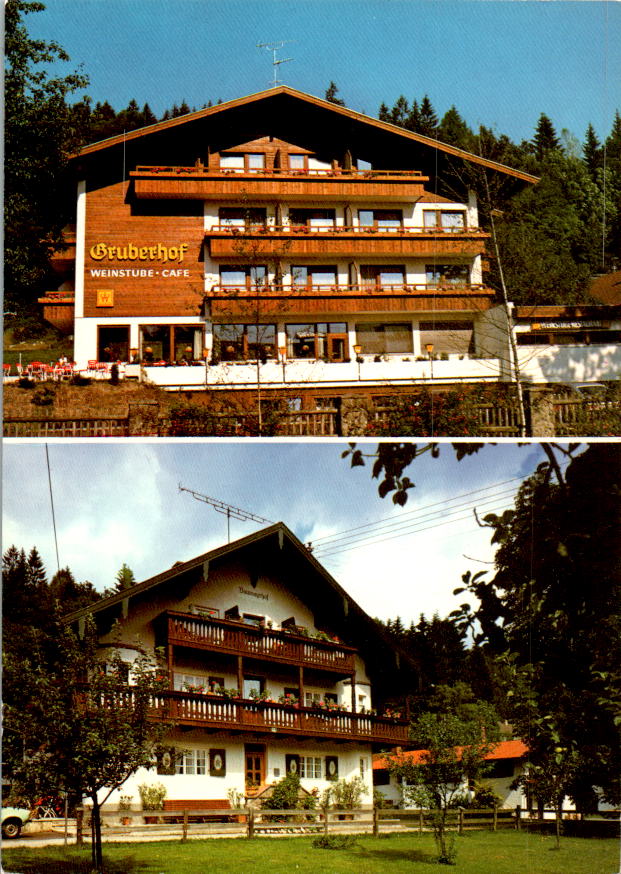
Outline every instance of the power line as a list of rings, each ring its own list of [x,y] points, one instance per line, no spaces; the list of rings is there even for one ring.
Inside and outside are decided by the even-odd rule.
[[[50,497],[53,528],[57,565],[57,570],[60,571],[59,555],[58,548],[57,531],[56,526],[54,505],[49,458],[48,445],[47,442],[45,445],[46,459],[48,478]]]

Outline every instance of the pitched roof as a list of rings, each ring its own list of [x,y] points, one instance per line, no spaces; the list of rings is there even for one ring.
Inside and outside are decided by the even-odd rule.
[[[489,761],[521,758],[529,752],[528,747],[520,740],[500,741],[484,758]],[[424,762],[424,756],[427,750],[416,750],[403,752],[399,756],[400,761],[407,762],[414,764],[420,764]],[[373,770],[385,770],[388,766],[388,762],[382,755],[374,757],[373,766]]]
[[[316,108],[328,111],[352,123],[365,125],[372,129],[396,135],[404,140],[419,144],[530,183],[539,182],[538,177],[485,158],[475,155],[457,147],[423,135],[406,130],[396,125],[377,119],[284,85],[232,100],[109,138],[83,147],[74,157],[85,157],[120,144],[125,145],[132,141],[211,117],[215,117],[239,108],[249,107],[259,102],[286,98],[306,105],[307,109]]]

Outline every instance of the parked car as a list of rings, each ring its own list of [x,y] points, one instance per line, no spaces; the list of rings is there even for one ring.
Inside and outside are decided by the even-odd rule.
[[[18,838],[24,824],[29,821],[31,814],[30,810],[22,808],[6,807],[2,807],[1,814],[1,830],[3,838]]]

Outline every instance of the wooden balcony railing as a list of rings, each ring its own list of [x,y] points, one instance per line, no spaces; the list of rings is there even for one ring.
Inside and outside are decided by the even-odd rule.
[[[344,674],[352,674],[355,670],[355,648],[331,641],[309,638],[283,631],[257,627],[234,621],[208,618],[195,615],[168,612],[167,639],[169,645],[180,645],[235,655],[246,655],[254,658],[306,667],[312,667]]]
[[[467,283],[450,283],[431,285],[426,283],[414,284],[387,284],[381,285],[367,284],[319,285],[298,285],[269,283],[265,285],[257,285],[250,282],[244,285],[226,285],[214,284],[205,296],[209,298],[279,297],[287,298],[304,297],[337,297],[342,298],[353,297],[412,296],[416,295],[425,297],[442,296],[492,296],[496,293],[487,286]]]
[[[209,168],[201,164],[190,166],[154,166],[138,165],[132,175],[157,177],[164,176],[215,177],[231,177],[247,178],[268,177],[297,179],[305,177],[313,179],[319,178],[333,178],[344,177],[348,179],[375,180],[404,180],[427,181],[428,177],[423,176],[422,172],[415,170],[392,170],[370,169],[363,170],[353,169],[346,170],[341,168],[314,168],[300,169],[278,168],[260,168],[251,170],[239,168]]]
[[[279,732],[309,737],[348,739],[388,744],[408,741],[408,720],[341,711],[329,711],[318,708],[294,707],[266,701],[257,702],[245,699],[233,699],[222,696],[176,691],[166,691],[154,694],[151,699],[149,713],[152,718],[180,725],[225,730],[267,733],[273,736]],[[85,711],[95,708],[123,710],[133,708],[132,686],[97,694],[89,692],[87,686],[82,686],[78,692],[80,706]]]
[[[164,693],[156,704],[158,714],[178,724],[234,730],[246,730],[269,733],[280,732],[309,736],[393,743],[404,743],[408,737],[408,721],[342,711],[323,711],[318,708],[293,707],[271,702],[259,702],[175,691]]]
[[[458,236],[475,237],[487,237],[491,236],[483,229],[478,227],[462,227],[458,228],[440,227],[399,226],[339,225],[330,224],[320,225],[275,225],[250,222],[245,225],[223,224],[217,224],[206,230],[206,236],[259,236],[272,235],[301,236],[326,235],[330,236],[341,235],[347,236],[354,235],[375,236],[379,235],[402,236],[432,236],[453,237]]]

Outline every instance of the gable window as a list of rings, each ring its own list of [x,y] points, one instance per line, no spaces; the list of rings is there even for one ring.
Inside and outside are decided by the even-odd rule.
[[[402,210],[372,209],[374,210],[359,210],[359,224],[362,229],[370,228],[385,232],[395,232],[401,228],[403,223],[403,215]]]
[[[362,353],[371,354],[407,353],[413,352],[413,335],[411,323],[360,323],[355,325],[357,342],[362,348]]]
[[[225,171],[241,173],[246,172],[260,172],[264,170],[266,165],[265,153],[237,153],[220,154],[220,168]]]
[[[243,172],[245,168],[244,154],[222,154],[220,157],[220,168],[232,172]]]
[[[215,324],[214,329],[214,345],[213,354],[224,361],[262,360],[276,357],[276,328],[275,324],[259,325],[231,324]]]
[[[458,265],[434,264],[425,266],[426,276],[426,285],[440,287],[450,285],[466,286],[469,281],[469,269],[467,265]]]
[[[438,229],[447,232],[460,232],[464,230],[466,226],[466,212],[463,210],[443,210],[434,209],[430,210],[423,210],[423,224],[425,229]]]
[[[289,154],[288,159],[289,165],[289,169],[299,171],[303,171],[307,169],[307,156],[303,154]]]
[[[266,162],[264,153],[251,153],[247,155],[247,167],[250,172],[259,172],[265,169]]]

